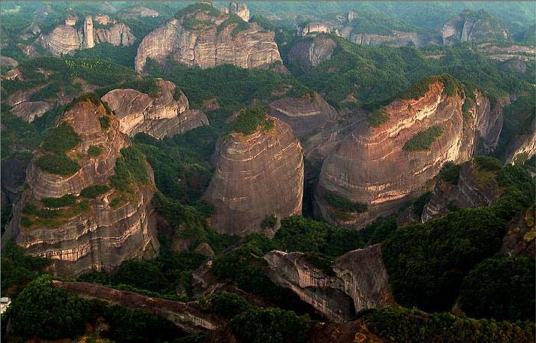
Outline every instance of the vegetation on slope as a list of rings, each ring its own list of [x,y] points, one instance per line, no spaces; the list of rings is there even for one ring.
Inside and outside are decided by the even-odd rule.
[[[416,134],[409,140],[404,144],[403,149],[407,151],[416,151],[429,150],[434,141],[441,136],[442,132],[442,128],[438,126],[432,126]]]

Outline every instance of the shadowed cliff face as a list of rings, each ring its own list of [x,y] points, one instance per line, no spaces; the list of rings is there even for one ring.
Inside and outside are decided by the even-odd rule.
[[[269,263],[268,274],[272,281],[281,286],[288,288],[294,292],[305,302],[311,305],[317,310],[328,318],[335,321],[340,322],[351,320],[357,312],[365,309],[379,307],[394,303],[389,287],[387,273],[381,257],[381,245],[375,245],[364,249],[360,249],[348,252],[337,259],[331,266],[332,273],[328,274],[324,271],[312,265],[303,253],[287,253],[280,251],[273,251],[265,255],[264,259]]]
[[[479,171],[474,161],[470,161],[463,164],[460,170],[458,181],[454,184],[444,180],[439,180],[435,187],[430,200],[424,208],[421,221],[425,222],[437,217],[444,216],[450,211],[449,208],[471,208],[487,206],[498,198],[501,190],[497,182],[493,176],[488,178],[489,172],[483,171]]]
[[[316,66],[325,60],[329,60],[331,57],[337,45],[337,42],[328,36],[319,35],[314,37],[308,37],[299,41],[293,45],[289,52],[288,59],[290,64],[297,64],[306,70]]]
[[[445,23],[442,29],[442,34],[443,44],[447,45],[457,42],[480,42],[497,40],[502,41],[507,40],[509,36],[503,24],[499,21],[483,11],[473,12],[475,11],[465,10],[457,16]]]
[[[189,103],[187,98],[182,91],[176,88],[175,84],[169,81],[159,80],[155,83],[158,88],[158,94],[154,96],[143,93],[133,89],[116,89],[109,92],[102,97],[102,100],[106,102],[115,113],[119,119],[121,132],[131,136],[141,132],[148,134],[156,138],[161,138],[185,132],[191,129],[208,124],[208,119],[204,113],[198,110],[193,110],[189,109]]]
[[[436,176],[446,161],[462,162],[471,158],[474,152],[477,138],[480,134],[477,130],[477,123],[484,122],[489,114],[489,101],[478,92],[474,94],[474,99],[466,109],[462,109],[465,100],[463,92],[459,89],[449,96],[445,92],[442,80],[429,83],[427,91],[416,99],[395,101],[382,108],[388,119],[376,127],[362,125],[349,134],[340,144],[338,148],[324,162],[315,196],[318,213],[329,222],[359,228],[379,216],[391,213],[407,201],[427,187],[427,182]],[[347,211],[343,212],[325,199],[329,192],[348,200],[368,205],[368,210],[362,213]],[[429,145],[415,149],[403,148],[428,129],[433,127],[439,132]]]
[[[64,151],[66,158],[78,164],[79,168],[65,173],[54,173],[43,167],[43,161],[50,160],[52,155],[44,146],[36,152],[27,172],[26,188],[17,204],[5,238],[12,238],[31,255],[52,258],[52,271],[60,275],[74,275],[93,269],[109,269],[120,264],[125,259],[152,255],[159,249],[154,231],[155,225],[153,211],[150,203],[154,193],[154,184],[151,167],[143,160],[139,162],[146,168],[146,181],[123,180],[121,188],[110,182],[112,176],[117,173],[116,163],[120,159],[123,172],[127,163],[120,150],[130,145],[127,137],[119,131],[119,123],[105,108],[102,103],[96,103],[91,100],[80,100],[67,110],[58,123],[58,127],[69,125],[79,138],[78,143]],[[99,190],[94,189],[96,185],[101,185]],[[57,137],[59,141],[66,137]]]
[[[281,58],[276,44],[274,40],[274,33],[265,30],[255,23],[225,21],[231,17],[227,14],[221,13],[213,7],[213,11],[199,10],[184,14],[179,18],[172,19],[163,26],[153,31],[145,37],[138,48],[135,64],[136,71],[141,72],[149,58],[163,64],[167,59],[189,66],[198,66],[202,68],[207,68],[225,64],[230,64],[245,68],[252,68],[268,66],[275,62],[281,62]]]
[[[268,216],[274,215],[279,219],[296,214],[301,214],[302,206],[304,168],[302,147],[294,136],[291,127],[277,119],[269,117],[274,126],[268,129],[260,126],[252,134],[232,133],[218,143],[216,161],[216,169],[205,195],[205,199],[215,206],[216,211],[211,220],[212,226],[220,233],[243,235],[261,231],[261,222]]]

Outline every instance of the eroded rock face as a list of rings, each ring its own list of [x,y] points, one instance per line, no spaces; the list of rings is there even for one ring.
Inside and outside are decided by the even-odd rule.
[[[112,25],[106,25],[96,28],[93,24],[93,17],[87,16],[78,30],[76,27],[77,18],[67,18],[64,25],[56,26],[50,33],[39,36],[38,42],[46,49],[54,55],[58,56],[75,53],[77,50],[91,48],[100,43],[109,43],[115,46],[129,46],[135,43],[136,38],[131,32],[130,28],[123,23],[115,23]]]
[[[388,276],[381,255],[381,245],[375,245],[364,249],[360,249],[349,252],[336,259],[328,273],[316,267],[307,261],[306,255],[297,252],[287,253],[280,251],[273,251],[265,255],[264,259],[269,263],[268,275],[272,281],[281,286],[288,288],[297,294],[301,300],[311,305],[317,310],[331,320],[342,322],[351,320],[357,312],[365,309],[380,307],[394,302],[388,283]]]
[[[236,15],[246,22],[248,22],[250,18],[250,12],[245,3],[230,2],[229,7],[229,12]]]
[[[65,153],[69,158],[76,161],[80,167],[74,174],[66,176],[46,172],[38,166],[37,161],[45,152],[41,149],[37,151],[27,171],[26,188],[14,209],[13,217],[4,238],[12,238],[30,255],[46,257],[52,260],[51,270],[58,275],[74,275],[91,270],[111,269],[127,259],[154,255],[158,250],[158,242],[155,235],[155,220],[154,211],[150,204],[154,193],[154,183],[149,165],[145,162],[149,179],[146,183],[133,182],[130,186],[130,191],[121,191],[112,187],[94,198],[86,198],[79,193],[89,186],[108,184],[115,171],[116,160],[120,157],[122,148],[129,147],[128,137],[119,131],[119,121],[106,111],[102,103],[95,103],[90,100],[79,100],[60,119],[59,125],[69,124],[80,138],[80,144]],[[59,198],[70,194],[75,198],[74,203],[61,204],[59,208],[48,208],[44,198]],[[100,118],[108,118],[109,128],[102,127]],[[87,151],[92,147],[99,147],[100,152],[91,154]]]
[[[485,181],[481,181],[481,175],[473,161],[464,163],[461,167],[458,180],[456,184],[443,180],[439,180],[435,187],[430,200],[425,206],[423,211],[422,218],[423,222],[446,215],[452,208],[471,208],[487,206],[497,199],[500,194],[500,188],[497,182],[494,178]]]
[[[107,103],[119,119],[121,132],[132,136],[139,132],[143,132],[159,139],[168,136],[172,136],[176,134],[185,132],[191,129],[208,124],[208,119],[203,112],[189,109],[189,103],[187,98],[182,91],[176,88],[175,84],[169,81],[161,80],[157,80],[156,84],[159,90],[157,95],[152,96],[133,89],[116,89],[109,92],[102,97],[102,100]]]
[[[308,69],[316,66],[322,62],[330,59],[337,44],[332,38],[324,35],[320,35],[313,37],[308,37],[299,41],[293,46],[289,52],[288,59],[291,64],[297,64],[303,68]]]
[[[411,32],[393,31],[392,35],[384,35],[368,33],[350,33],[346,38],[350,41],[357,44],[362,45],[368,45],[375,46],[379,45],[400,46],[422,46],[423,44],[422,40],[416,32]]]
[[[299,35],[304,36],[312,34],[326,33],[330,33],[333,29],[331,25],[327,23],[319,22],[313,22],[307,24],[299,29],[298,32]]]
[[[274,215],[279,219],[296,214],[301,214],[302,206],[304,168],[302,148],[289,126],[276,118],[269,118],[274,123],[272,128],[266,129],[261,126],[251,134],[233,133],[221,140],[217,146],[216,169],[205,195],[205,199],[214,205],[216,210],[211,219],[212,226],[220,233],[243,235],[261,231],[261,223],[267,216]]]
[[[532,132],[528,134],[519,135],[508,147],[505,154],[506,159],[506,163],[510,163],[514,164],[518,163],[522,163],[536,154],[536,130],[532,130]]]
[[[442,81],[436,81],[428,85],[428,91],[416,99],[408,100],[396,100],[382,109],[389,119],[376,127],[361,125],[344,138],[337,149],[329,155],[323,164],[315,197],[318,213],[331,223],[359,228],[379,216],[392,213],[403,203],[427,187],[427,182],[437,175],[445,161],[462,162],[470,159],[475,149],[476,135],[476,123],[480,121],[479,117],[489,114],[484,98],[477,94],[469,110],[464,114],[462,108],[464,101],[463,92],[458,91],[451,96],[446,95]],[[431,127],[438,127],[441,132],[428,149],[413,151],[403,149],[404,145],[416,135]],[[326,200],[328,192],[348,200],[368,205],[368,210],[362,213],[341,210]]]
[[[536,255],[536,227],[534,206],[522,212],[512,219],[507,228],[507,232],[503,239],[503,243],[501,248],[501,252],[510,256],[519,256],[519,255],[535,257]]]
[[[33,101],[31,102],[22,102],[16,105],[11,108],[11,113],[22,119],[27,122],[32,122],[36,119],[40,117],[52,108],[54,105],[46,101]]]
[[[459,42],[466,42],[503,41],[508,39],[509,37],[508,33],[501,22],[492,17],[483,10],[477,12],[466,10],[445,23],[442,29],[442,34],[443,44],[447,45]]]
[[[489,154],[493,152],[497,146],[503,125],[503,108],[510,103],[510,99],[506,97],[498,99],[492,106],[488,99],[480,94],[478,94],[479,98],[482,102],[481,107],[481,111],[486,114],[477,116],[476,128],[478,133],[477,150],[477,154]]]
[[[230,64],[245,68],[266,67],[281,60],[277,45],[274,40],[274,33],[265,30],[256,23],[247,24],[247,29],[237,28],[237,23],[226,24],[229,15],[222,13],[215,15],[218,10],[214,9],[215,13],[199,10],[191,13],[187,13],[178,19],[174,18],[161,27],[148,34],[143,40],[138,48],[135,64],[136,71],[141,72],[149,58],[161,64],[165,63],[167,59],[189,66],[198,66],[202,68],[207,68],[225,64]]]
[[[317,93],[311,94],[307,94],[299,98],[283,98],[270,103],[269,108],[270,115],[274,116],[289,124],[292,128],[296,136],[301,137],[320,130],[329,122],[337,120],[337,111],[331,106]]]

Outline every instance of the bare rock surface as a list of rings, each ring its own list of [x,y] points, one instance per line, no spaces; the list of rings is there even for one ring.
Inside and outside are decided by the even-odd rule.
[[[274,215],[279,219],[295,214],[301,214],[302,206],[304,168],[302,147],[293,134],[290,126],[275,118],[269,118],[273,123],[273,127],[269,129],[259,126],[256,131],[248,135],[235,132],[224,138],[218,143],[216,154],[216,169],[204,197],[209,202],[215,206],[215,213],[210,220],[212,225],[219,233],[234,234],[243,236],[250,233],[262,231],[261,223],[267,216]]]
[[[36,119],[40,117],[45,113],[50,110],[54,105],[46,101],[30,101],[28,102],[22,102],[18,104],[11,108],[11,113],[22,119],[27,122],[32,122]]]
[[[161,27],[148,34],[139,45],[135,61],[135,68],[137,72],[142,72],[149,58],[161,64],[165,63],[168,59],[188,66],[198,66],[202,68],[207,68],[225,64],[230,64],[245,68],[267,67],[276,62],[281,62],[281,58],[276,44],[274,40],[274,33],[265,30],[256,23],[250,23],[243,27],[233,22],[228,21],[229,15],[219,11],[213,7],[213,11],[199,10],[186,13],[179,18],[174,18]]]
[[[303,68],[308,69],[316,66],[322,62],[330,59],[337,45],[335,41],[331,37],[323,35],[318,35],[314,37],[307,37],[299,41],[293,45],[289,52],[288,59],[291,64],[297,64]]]
[[[381,257],[381,245],[375,245],[364,249],[359,249],[348,252],[335,260],[329,271],[318,268],[308,261],[307,256],[300,252],[287,253],[280,251],[273,251],[265,255],[264,259],[268,262],[268,274],[271,280],[280,286],[288,288],[298,295],[301,300],[311,305],[317,310],[331,320],[338,322],[344,322],[352,319],[356,313],[364,309],[381,307],[394,302],[389,286],[387,273]]]
[[[208,119],[204,113],[198,110],[193,110],[189,109],[189,103],[187,98],[182,91],[176,88],[175,84],[169,81],[159,80],[155,82],[158,89],[158,94],[154,95],[150,95],[133,89],[116,89],[109,92],[102,97],[102,100],[107,103],[119,119],[121,132],[132,136],[140,132],[148,134],[156,138],[161,138],[185,132],[191,129],[201,126],[208,125]]]
[[[464,10],[464,11],[444,24],[442,31],[443,44],[447,45],[459,42],[474,42],[497,41],[504,41],[509,39],[509,35],[502,23],[482,10],[477,12],[469,10]]]
[[[151,202],[155,188],[151,169],[145,161],[149,181],[144,183],[132,182],[129,187],[130,191],[115,189],[109,182],[115,171],[116,160],[121,157],[121,149],[130,146],[128,137],[119,131],[119,121],[108,112],[101,102],[96,103],[92,100],[78,100],[63,115],[57,125],[70,125],[80,139],[79,144],[65,153],[67,157],[78,164],[79,169],[71,175],[55,174],[42,170],[37,161],[42,156],[48,156],[43,148],[37,150],[27,171],[26,180],[26,187],[14,209],[13,217],[9,225],[4,239],[12,239],[30,255],[45,257],[52,260],[51,271],[59,275],[75,275],[91,270],[108,270],[118,265],[126,259],[152,256],[159,250],[155,232],[155,217]],[[88,187],[109,184],[107,189],[94,197],[81,196],[82,191]],[[46,198],[59,198],[70,195],[74,200],[55,207],[47,207]],[[102,118],[108,118],[109,125],[106,129],[101,123]],[[87,151],[97,148],[98,154],[91,154]]]

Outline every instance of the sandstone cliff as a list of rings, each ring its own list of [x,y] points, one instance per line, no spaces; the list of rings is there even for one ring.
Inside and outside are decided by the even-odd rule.
[[[193,5],[181,11],[178,16],[152,32],[145,37],[138,48],[135,64],[136,71],[141,72],[149,58],[161,64],[165,63],[167,59],[189,66],[198,66],[202,68],[207,68],[225,64],[232,64],[244,68],[266,67],[275,62],[281,62],[281,58],[275,41],[273,32],[266,31],[256,23],[247,24],[237,17],[220,12],[206,3],[202,6]]]
[[[128,135],[135,135],[136,133],[143,132],[159,139],[168,136],[172,136],[203,125],[208,125],[208,119],[203,112],[189,109],[189,103],[187,98],[181,90],[176,88],[175,84],[169,81],[159,80],[155,84],[158,89],[158,93],[154,95],[149,95],[133,89],[116,89],[109,92],[102,97],[102,100],[108,104],[118,118],[120,123],[120,131]]]
[[[263,256],[269,265],[268,274],[272,281],[281,286],[288,288],[298,295],[301,300],[311,305],[317,310],[328,318],[335,321],[340,322],[351,320],[357,312],[365,309],[380,307],[394,302],[388,283],[388,276],[381,255],[381,245],[375,245],[364,249],[351,251],[337,258],[331,266],[331,271],[326,271],[314,266],[302,252],[287,253],[280,251],[273,251]]]
[[[443,42],[446,45],[458,42],[474,42],[497,41],[504,41],[509,39],[509,35],[504,26],[498,19],[491,16],[486,12],[481,10],[477,12],[468,10],[465,10],[457,16],[446,22],[441,30]]]
[[[130,28],[123,23],[106,22],[106,25],[102,25],[97,28],[93,26],[93,17],[87,16],[79,28],[76,28],[77,18],[67,18],[64,25],[60,25],[56,27],[48,34],[41,34],[38,39],[38,43],[54,55],[59,56],[67,54],[74,54],[77,50],[91,48],[100,43],[108,43],[117,46],[129,46],[135,43],[136,38],[131,32]]]
[[[291,126],[296,136],[301,137],[318,131],[325,127],[327,123],[336,121],[338,116],[337,111],[324,100],[317,92],[307,94],[299,98],[283,98],[270,103],[269,108],[269,114],[278,118],[285,122]]]
[[[60,119],[55,134],[61,135],[56,142],[52,136],[36,153],[27,171],[26,187],[17,204],[5,238],[12,238],[31,255],[52,258],[52,272],[61,275],[74,275],[94,269],[110,269],[127,259],[154,255],[158,248],[155,232],[154,211],[150,204],[155,189],[151,170],[144,158],[123,149],[129,146],[128,138],[119,131],[119,121],[108,112],[100,101],[81,98],[73,103]],[[66,142],[71,142],[65,152],[57,150]],[[132,164],[137,172],[130,171]]]
[[[337,44],[331,37],[324,35],[318,35],[314,37],[307,37],[296,42],[289,51],[288,58],[290,64],[295,64],[305,69],[309,69],[316,66],[325,60],[329,60],[331,57],[337,45]]]
[[[268,118],[274,124],[268,130],[261,125],[252,134],[232,133],[219,142],[217,149],[216,168],[204,198],[215,206],[215,213],[211,219],[212,226],[220,233],[243,235],[261,231],[261,223],[267,216],[274,215],[279,219],[295,214],[301,214],[302,205],[304,167],[302,149],[300,144],[294,136],[290,127],[278,119]]]
[[[425,45],[422,38],[415,32],[411,32],[395,31],[391,34],[378,34],[359,32],[351,32],[345,35],[346,30],[342,30],[341,33],[344,37],[355,44],[376,46],[379,45],[385,45],[398,47],[399,46],[417,46],[417,47]]]
[[[457,88],[448,96],[444,81],[437,79],[428,83],[425,92],[414,99],[397,100],[379,110],[376,115],[387,118],[375,127],[368,125],[361,125],[344,138],[336,150],[330,154],[323,164],[315,197],[318,213],[331,223],[356,227],[361,227],[380,215],[385,215],[393,212],[403,203],[427,187],[427,182],[437,174],[446,161],[461,162],[470,159],[474,152],[478,134],[476,124],[489,114],[489,107],[485,98],[477,92],[466,108],[462,109],[467,98],[461,88]],[[412,145],[427,136],[430,140],[424,145]],[[363,208],[366,203],[368,209]]]
[[[531,133],[527,134],[520,135],[516,137],[506,150],[505,157],[506,163],[510,163],[514,164],[525,161],[530,158],[536,154],[536,130],[533,129]]]
[[[456,184],[443,180],[439,180],[435,187],[430,200],[425,206],[422,215],[422,221],[425,222],[434,218],[446,215],[452,208],[470,208],[487,206],[497,199],[500,194],[500,188],[495,178],[489,177],[491,172],[480,171],[474,161],[470,161],[463,164],[460,169],[458,180]]]

